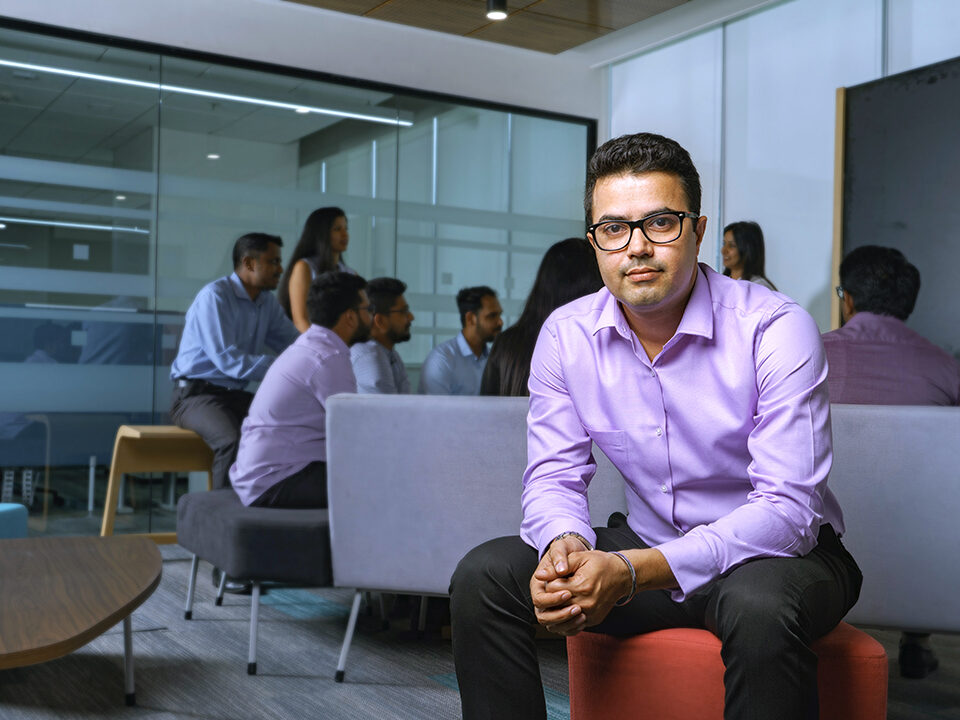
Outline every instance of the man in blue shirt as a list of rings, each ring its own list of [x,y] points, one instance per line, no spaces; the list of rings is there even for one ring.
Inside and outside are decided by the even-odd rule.
[[[410,394],[410,385],[405,366],[395,348],[396,343],[410,341],[410,329],[414,316],[404,296],[406,284],[396,278],[382,277],[373,279],[367,284],[366,291],[372,307],[373,319],[369,340],[350,346],[351,360],[357,383],[357,392],[379,394]]]
[[[461,320],[462,330],[457,336],[435,347],[428,355],[421,370],[419,389],[420,394],[459,395],[477,395],[489,352],[488,345],[502,330],[502,309],[494,290],[486,286],[462,288],[456,297]]]
[[[233,249],[234,272],[203,287],[188,310],[178,354],[172,365],[171,374],[174,384],[170,414],[174,423],[198,433],[214,451],[213,484],[216,489],[229,486],[228,473],[237,453],[241,424],[248,412],[253,395],[244,389],[249,382],[262,380],[276,356],[264,353],[268,348],[279,354],[298,337],[298,332],[270,291],[276,288],[283,271],[280,254],[281,238],[263,233],[251,233],[238,238]]]

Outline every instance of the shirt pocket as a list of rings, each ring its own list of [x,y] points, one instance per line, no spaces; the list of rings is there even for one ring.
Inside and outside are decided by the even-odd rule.
[[[595,430],[587,428],[587,432],[595,444],[617,468],[626,467],[629,463],[629,451],[628,434],[624,431]]]

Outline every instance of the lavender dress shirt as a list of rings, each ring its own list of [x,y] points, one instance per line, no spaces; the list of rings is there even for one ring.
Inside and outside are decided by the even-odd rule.
[[[541,552],[560,532],[575,531],[594,543],[585,492],[596,467],[590,450],[593,440],[625,477],[629,526],[650,546],[661,550],[681,587],[672,594],[676,601],[750,558],[801,556],[815,547],[820,524],[829,522],[838,533],[844,532],[841,508],[826,486],[832,451],[826,368],[819,331],[811,317],[790,299],[754,284],[734,281],[701,264],[692,293],[677,331],[652,362],[628,325],[617,301],[605,288],[556,310],[544,324],[533,357],[529,383],[528,466],[524,476],[522,538]]]
[[[237,460],[230,469],[231,484],[245,505],[249,505],[269,488],[304,468],[311,462],[326,460],[325,404],[328,397],[337,393],[356,393],[356,383],[350,360],[349,348],[337,334],[326,328],[312,324],[269,368],[251,404],[249,413],[243,422]]]
[[[856,312],[841,329],[823,334],[823,340],[829,367],[828,383],[831,401],[837,403],[901,405],[930,405],[953,406],[960,405],[960,366],[952,356],[910,328],[898,318],[866,312]]]

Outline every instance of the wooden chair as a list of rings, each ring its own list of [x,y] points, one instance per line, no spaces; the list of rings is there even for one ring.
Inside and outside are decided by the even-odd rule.
[[[203,440],[195,432],[175,426],[139,426],[121,425],[117,431],[107,489],[101,531],[101,536],[112,535],[117,508],[120,485],[125,473],[142,472],[171,472],[204,471],[208,473],[208,489],[212,488],[212,471],[213,453]],[[155,542],[169,544],[177,542],[176,532],[147,533]]]

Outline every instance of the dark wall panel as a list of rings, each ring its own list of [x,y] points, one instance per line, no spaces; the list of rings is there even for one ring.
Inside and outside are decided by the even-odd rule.
[[[960,356],[960,58],[847,89],[844,155],[843,254],[862,245],[872,244],[896,247],[921,271],[922,285],[915,311],[907,324],[953,354]]]

